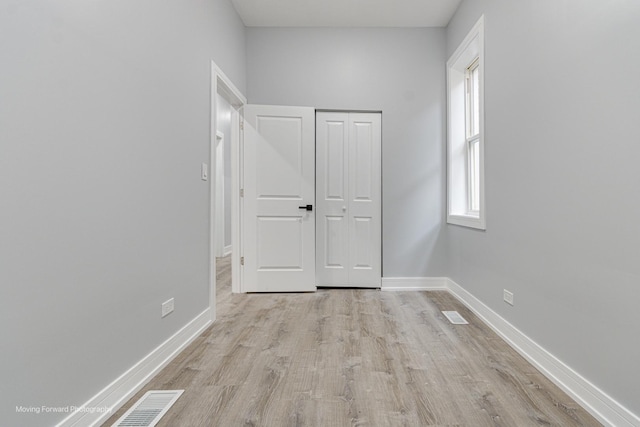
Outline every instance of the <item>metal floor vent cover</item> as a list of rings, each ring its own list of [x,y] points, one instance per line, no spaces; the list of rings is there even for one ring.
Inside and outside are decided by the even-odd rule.
[[[468,322],[456,311],[442,311],[442,312],[449,321],[453,324],[460,325],[464,324],[468,324]]]
[[[154,427],[182,394],[185,390],[153,390],[148,392],[125,413],[112,427]]]

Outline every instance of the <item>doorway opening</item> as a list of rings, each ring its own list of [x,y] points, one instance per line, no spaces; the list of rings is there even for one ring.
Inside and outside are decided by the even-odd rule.
[[[215,219],[216,245],[216,249],[215,254],[216,258],[222,258],[231,254],[232,249],[230,231],[230,215],[227,211],[230,207],[230,191],[226,187],[230,180],[226,175],[230,170],[230,158],[225,155],[230,152],[226,144],[230,143],[225,137],[222,131],[218,130],[216,134],[216,143],[215,150],[216,162],[214,166],[215,176],[215,193],[216,197],[215,204],[216,221]],[[220,125],[226,115],[222,107],[219,105],[218,112],[218,128],[224,127],[228,135],[230,134],[229,126]],[[218,99],[218,104],[225,104],[223,99]]]
[[[209,238],[210,280],[210,298],[209,302],[213,321],[216,317],[217,292],[230,295],[229,286],[233,292],[240,292],[240,259],[241,247],[240,232],[241,208],[239,191],[241,178],[240,151],[240,118],[242,109],[246,102],[246,98],[212,60],[211,85],[211,117],[210,164],[212,169],[210,187],[210,234]]]

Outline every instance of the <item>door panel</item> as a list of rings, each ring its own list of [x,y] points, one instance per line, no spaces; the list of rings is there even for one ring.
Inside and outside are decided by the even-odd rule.
[[[349,115],[349,192],[350,196],[348,206],[350,222],[353,226],[349,236],[350,256],[349,282],[351,286],[370,287],[380,287],[381,283],[381,113],[359,113]]]
[[[352,196],[354,200],[365,200],[369,201],[372,199],[373,167],[372,157],[373,143],[372,123],[368,122],[352,122],[352,137],[351,142],[354,147],[351,153],[352,159],[352,172],[349,178],[354,180],[354,183]]]
[[[372,218],[355,217],[353,220],[351,245],[352,249],[351,259],[353,268],[356,269],[373,269],[372,250]]]
[[[317,210],[317,247],[316,254],[317,284],[335,286],[348,284],[348,231],[347,198],[348,188],[347,184],[348,170],[348,113],[328,113],[324,112],[316,114],[316,145],[317,155],[316,159],[318,188],[316,192]]]
[[[380,114],[348,113],[335,113],[321,112],[316,115],[316,132],[318,180],[316,196],[318,208],[317,237],[317,285],[324,286],[379,287],[381,278],[381,127]]]
[[[291,292],[315,290],[315,220],[314,211],[307,211],[299,208],[314,203],[315,179],[314,109],[306,107],[291,107],[246,105],[244,112],[244,208],[244,280],[243,289],[248,292]]]
[[[259,199],[277,199],[290,198],[298,200],[302,200],[303,182],[300,178],[304,174],[302,155],[304,151],[302,133],[302,117],[285,117],[257,116],[255,130],[266,143],[258,144],[256,148],[258,162],[256,171],[257,191]]]
[[[328,268],[337,268],[344,269],[347,267],[345,263],[347,253],[345,249],[346,241],[346,235],[345,231],[346,227],[344,216],[325,216],[325,231],[324,235],[325,243],[324,263],[323,267]],[[322,239],[322,236],[317,237]]]
[[[304,237],[302,220],[298,217],[258,217],[257,234],[257,267],[258,271],[277,270],[294,270],[301,271],[303,268],[303,260],[302,253]],[[279,241],[278,250],[274,250],[273,245],[275,241]]]
[[[325,194],[327,200],[344,201],[346,188],[345,181],[345,171],[346,163],[345,159],[347,130],[345,121],[326,121],[326,130],[328,134],[324,145],[326,150],[324,154],[327,160],[324,164],[324,172]]]

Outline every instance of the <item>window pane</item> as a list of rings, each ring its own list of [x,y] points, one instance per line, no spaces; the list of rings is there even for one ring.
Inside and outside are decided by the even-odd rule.
[[[479,68],[476,62],[475,68],[472,69],[471,74],[472,96],[471,95],[472,100],[471,109],[473,111],[471,115],[472,119],[471,128],[471,135],[475,135],[479,133],[479,117],[480,113],[479,108]]]
[[[478,212],[480,209],[480,198],[479,177],[480,163],[479,148],[480,146],[479,139],[474,139],[468,142],[468,169],[469,201],[469,211],[474,212]]]

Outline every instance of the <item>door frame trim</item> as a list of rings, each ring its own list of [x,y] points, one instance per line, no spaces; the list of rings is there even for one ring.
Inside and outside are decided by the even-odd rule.
[[[230,136],[231,160],[231,215],[232,263],[232,292],[240,292],[241,284],[240,254],[242,249],[241,244],[241,209],[239,193],[241,172],[240,167],[240,118],[241,110],[247,102],[246,97],[237,88],[212,59],[211,64],[210,111],[210,122],[209,163],[213,167],[216,163],[216,136],[218,132],[217,117],[217,95],[223,96],[232,106],[232,132]],[[215,201],[215,173],[210,173],[209,188],[209,300],[211,320],[215,320],[217,315],[216,306],[216,260],[215,253],[217,238],[215,230]]]

